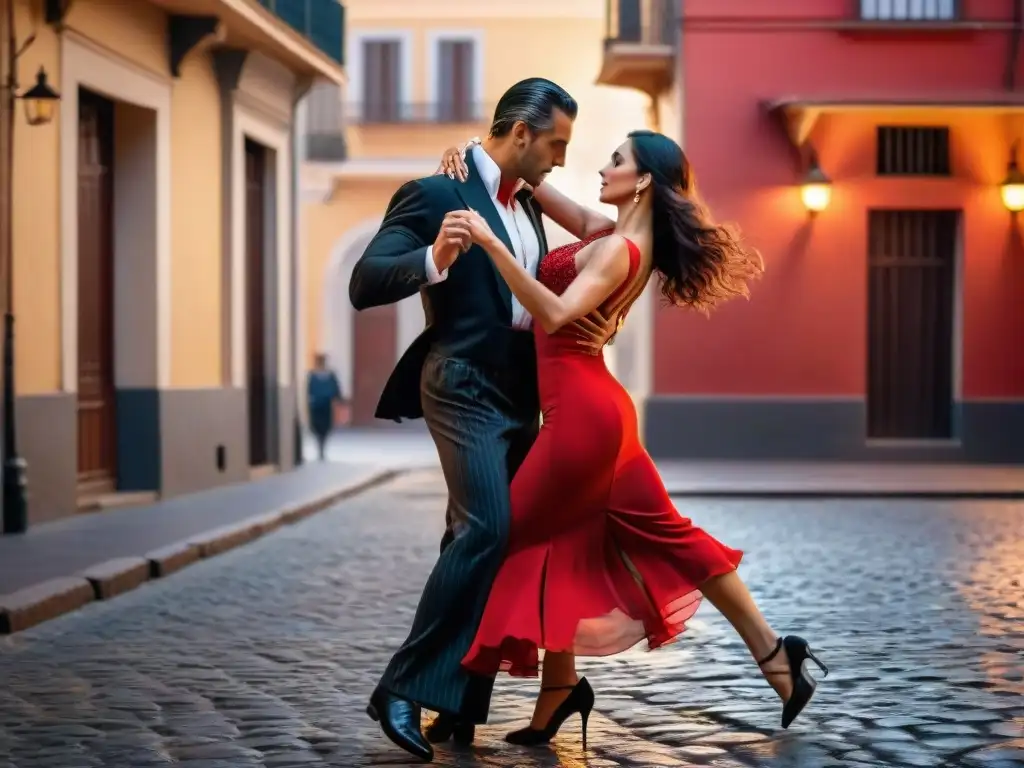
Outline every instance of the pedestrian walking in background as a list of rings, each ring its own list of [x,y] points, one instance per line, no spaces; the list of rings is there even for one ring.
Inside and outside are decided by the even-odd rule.
[[[343,410],[345,406],[339,382],[336,375],[327,365],[326,355],[319,353],[314,357],[314,366],[307,377],[307,399],[310,428],[317,441],[319,460],[325,461],[326,442],[335,424],[335,410],[337,406],[344,421]]]

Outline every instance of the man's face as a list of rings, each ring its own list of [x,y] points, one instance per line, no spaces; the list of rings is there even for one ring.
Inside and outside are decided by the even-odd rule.
[[[522,130],[525,144],[520,150],[519,163],[519,176],[532,186],[538,185],[553,168],[564,166],[567,147],[572,135],[573,121],[561,110],[555,109],[553,115],[553,127],[549,130],[534,134],[523,124],[517,125],[516,130]]]

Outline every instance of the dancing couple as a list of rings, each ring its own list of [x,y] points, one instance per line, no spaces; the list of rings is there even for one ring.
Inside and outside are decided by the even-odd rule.
[[[762,258],[731,229],[713,224],[694,196],[691,169],[680,147],[662,134],[633,131],[601,171],[601,201],[618,209],[615,221],[577,204],[542,182],[552,168],[563,165],[578,107],[566,90],[547,80],[532,77],[511,87],[499,101],[487,139],[446,151],[438,174],[404,184],[392,198],[382,225],[354,269],[349,295],[356,310],[393,303],[420,292],[428,326],[399,361],[381,396],[376,416],[383,419],[424,418],[437,448],[449,495],[440,555],[427,581],[408,638],[395,654],[370,699],[367,711],[394,743],[424,761],[433,760],[432,742],[472,742],[475,725],[486,722],[496,672],[542,677],[532,723],[504,737],[513,744],[544,744],[572,714],[581,716],[584,744],[595,693],[575,669],[575,656],[605,656],[628,649],[645,638],[652,649],[675,639],[704,596],[732,623],[783,704],[781,726],[787,728],[813,695],[815,682],[804,669],[808,659],[821,665],[802,638],[774,633],[736,572],[743,553],[728,548],[678,514],[640,440],[636,413],[630,396],[609,372],[601,354],[654,272],[659,275],[663,295],[677,306],[706,312],[732,297],[748,295],[748,283],[762,274]],[[541,215],[546,215],[579,241],[548,251]],[[421,707],[439,713],[424,733],[420,726]]]

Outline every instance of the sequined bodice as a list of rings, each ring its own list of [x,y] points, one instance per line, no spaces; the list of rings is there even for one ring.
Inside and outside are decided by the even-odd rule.
[[[608,237],[612,230],[605,229],[598,232],[594,232],[589,238],[562,246],[551,251],[545,256],[537,270],[537,279],[553,292],[561,296],[578,275],[575,266],[575,257],[581,251],[595,241]],[[632,279],[634,267],[631,256],[630,273]]]
[[[610,234],[611,230],[596,233],[585,239],[556,248],[550,251],[540,264],[538,268],[538,280],[553,292],[560,295],[564,292],[577,276],[575,258],[579,251],[589,244]]]
[[[611,229],[595,233],[586,239],[559,247],[549,252],[541,262],[538,268],[538,280],[555,294],[562,295],[578,275],[575,260],[577,253],[589,244],[611,234]],[[603,358],[585,350],[579,345],[577,332],[568,326],[552,334],[548,334],[541,330],[539,324],[534,323],[534,328],[538,354],[541,359],[553,357],[563,357],[567,354],[572,358],[587,358],[603,365]],[[608,302],[612,301],[622,291],[627,290],[640,267],[640,255],[636,246],[629,243],[630,265],[628,275],[620,287],[609,297]],[[546,378],[541,371],[541,379]]]

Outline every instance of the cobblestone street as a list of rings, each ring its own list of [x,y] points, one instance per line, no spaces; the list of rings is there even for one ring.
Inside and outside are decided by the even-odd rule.
[[[580,766],[905,766],[1002,768],[1024,764],[1024,504],[1017,502],[684,500],[682,512],[747,555],[740,571],[777,630],[807,636],[831,669],[810,707],[789,731],[778,730],[781,707],[727,624],[706,604],[679,643],[651,654],[640,650],[584,665],[598,695],[587,757],[582,756],[575,719],[550,749],[528,750],[503,744],[504,730],[528,717],[536,682],[499,679],[491,719],[472,749],[438,750],[437,766]],[[443,487],[437,473],[422,470],[246,546],[114,599],[0,641],[0,768],[143,768],[171,764],[200,768],[406,765],[362,710],[389,653],[404,637],[423,581],[436,554],[443,518]]]

